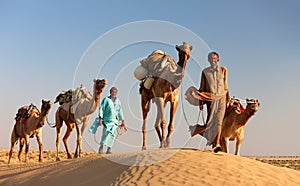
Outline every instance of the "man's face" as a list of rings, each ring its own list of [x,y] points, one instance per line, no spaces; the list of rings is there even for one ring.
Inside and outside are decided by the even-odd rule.
[[[211,67],[216,67],[217,66],[219,61],[219,57],[215,54],[212,54],[209,58],[209,60]]]
[[[117,90],[115,89],[111,91],[111,97],[115,98],[117,95]]]

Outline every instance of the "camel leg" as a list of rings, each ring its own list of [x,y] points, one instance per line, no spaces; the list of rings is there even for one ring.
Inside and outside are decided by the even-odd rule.
[[[163,98],[157,97],[155,98],[155,102],[157,106],[157,115],[156,119],[155,126],[159,139],[161,143],[160,149],[161,148],[165,147],[165,137],[164,132],[166,124],[164,117],[164,107],[165,107]],[[159,126],[160,124],[160,128]]]
[[[58,112],[60,111],[57,111],[56,114],[56,135],[57,133],[56,138],[56,161],[60,161],[59,154],[59,153],[60,137],[62,128],[63,120],[59,117],[59,113]]]
[[[83,123],[81,129],[80,133],[81,131],[81,139],[84,137],[82,137],[84,130],[85,132],[85,128],[88,126],[90,118],[90,115],[88,116],[83,119]],[[80,143],[81,143],[81,148],[80,148],[78,144],[77,143],[76,148],[74,156],[78,157],[76,156],[78,156],[78,152],[79,150],[78,149],[82,149],[82,139]],[[81,150],[80,151],[81,153]]]
[[[19,149],[18,156],[19,164],[21,161],[21,155],[23,150],[25,139],[24,138],[20,138],[19,141]]]
[[[240,156],[240,149],[243,139],[243,137],[239,136],[236,138],[236,144],[235,155]]]
[[[74,128],[75,123],[74,125],[74,123],[69,123],[71,124],[67,124],[67,129],[65,134],[63,138],[63,142],[66,150],[68,160],[69,159],[73,158],[72,157],[68,148],[68,139],[72,132]]]
[[[172,131],[173,133],[174,127],[174,119],[178,104],[178,100],[176,101],[172,102],[174,103],[171,102],[170,111],[170,119],[168,127],[168,132],[166,140],[166,147],[169,147],[170,145],[170,138]]]
[[[74,157],[75,158],[81,157],[82,145],[82,134],[80,128],[79,130],[79,126],[77,123],[75,124],[77,135],[77,143],[75,152]]]
[[[161,122],[161,140],[162,138],[161,143],[161,148],[163,148],[167,147],[167,145],[165,137],[165,133],[166,123],[167,123],[165,119],[164,118]]]
[[[142,101],[141,106],[142,106],[143,122],[142,130],[143,136],[143,141],[142,150],[146,150],[146,124],[148,116],[148,115],[150,108],[150,100],[146,98],[143,98],[143,96],[140,97],[142,97]]]
[[[14,152],[14,147],[17,143],[18,139],[18,136],[16,134],[15,129],[16,131],[15,126],[14,128],[11,135],[11,146],[9,154],[8,164],[9,164],[12,156],[13,150]]]
[[[27,134],[25,137],[25,162],[27,162],[29,149],[29,137]]]
[[[36,135],[36,136],[39,147],[39,162],[42,162],[43,161],[42,156],[43,146],[42,142],[42,138],[41,134],[42,133]]]
[[[10,164],[10,159],[11,161],[12,154],[14,150],[14,146],[16,145],[17,141],[17,140],[13,142],[11,142],[11,148],[9,154],[8,164]]]
[[[84,132],[89,123],[90,117],[92,115],[90,115],[88,116],[83,119],[83,123],[81,129],[81,134],[83,135]]]
[[[220,143],[222,150],[222,152],[229,153],[229,138],[221,137],[220,141],[221,145]]]

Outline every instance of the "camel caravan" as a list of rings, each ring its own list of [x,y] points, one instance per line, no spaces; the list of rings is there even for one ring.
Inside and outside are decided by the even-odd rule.
[[[178,53],[178,62],[161,50],[155,50],[146,58],[140,61],[140,65],[135,70],[133,74],[140,82],[139,92],[141,96],[141,107],[143,120],[142,129],[143,139],[142,146],[142,150],[146,150],[146,125],[148,116],[150,109],[151,100],[156,104],[157,112],[155,124],[155,128],[160,142],[160,148],[166,148],[170,147],[171,139],[171,135],[174,129],[174,118],[177,109],[181,82],[182,82],[187,63],[190,58],[192,47],[186,42],[179,46],[174,46]],[[64,144],[68,159],[72,158],[71,154],[68,147],[68,139],[75,127],[76,128],[77,140],[76,149],[74,154],[74,158],[81,157],[82,149],[82,135],[88,125],[91,116],[99,106],[99,104],[103,90],[107,84],[106,79],[98,79],[93,81],[93,90],[92,94],[85,88],[81,86],[74,90],[63,91],[59,93],[54,102],[59,104],[55,114],[55,124],[50,127],[56,128],[56,161],[60,160],[58,155],[59,151],[60,139],[63,123],[65,123],[67,130],[62,140]],[[29,148],[29,139],[35,136],[39,146],[39,162],[43,160],[41,154],[43,150],[42,137],[42,129],[52,106],[52,102],[48,100],[42,100],[42,105],[40,110],[32,104],[28,106],[24,106],[18,109],[15,119],[15,122],[11,136],[11,146],[8,163],[10,163],[15,144],[19,141],[19,147],[18,159],[21,163],[21,155],[25,144],[25,162],[27,161]],[[238,99],[232,98],[228,104],[226,113],[223,121],[223,125],[221,135],[221,143],[222,151],[228,153],[228,142],[236,139],[236,149],[235,154],[239,156],[240,147],[244,137],[245,126],[248,120],[258,111],[259,101],[253,99],[247,100],[247,105],[245,109]],[[198,124],[190,127],[192,137],[198,134],[204,136],[207,126]],[[192,93],[186,97],[187,101],[193,105],[197,105],[197,95]],[[164,114],[166,106],[170,101],[170,117],[168,127]],[[165,131],[167,126],[167,134]]]
[[[64,121],[67,127],[66,133],[63,138],[63,140],[66,150],[68,159],[72,158],[68,148],[68,139],[74,128],[76,128],[77,136],[77,143],[74,157],[76,158],[81,156],[82,148],[82,134],[88,125],[91,114],[95,112],[98,107],[103,90],[107,83],[106,79],[98,79],[94,80],[93,93],[92,95],[85,87],[79,87],[75,90],[62,91],[56,98],[55,103],[59,102],[59,106],[55,114],[56,124],[50,127],[56,127],[57,136],[56,143],[57,154],[56,159],[58,161],[60,160],[58,156],[59,148],[59,142],[63,123]],[[41,154],[43,149],[42,140],[42,128],[45,122],[50,109],[52,105],[51,101],[46,101],[42,100],[42,107],[40,112],[37,107],[33,105],[21,107],[18,111],[15,118],[16,122],[13,128],[11,139],[11,146],[8,163],[10,163],[14,147],[19,139],[20,147],[18,155],[19,162],[21,162],[21,154],[25,143],[26,147],[25,152],[25,161],[26,163],[29,149],[29,138],[36,136],[39,146],[39,160],[41,163],[42,159]],[[78,126],[82,124],[81,130]]]

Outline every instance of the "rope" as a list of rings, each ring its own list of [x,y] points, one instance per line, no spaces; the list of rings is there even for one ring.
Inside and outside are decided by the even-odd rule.
[[[189,128],[190,125],[187,119],[184,108],[183,103],[182,96],[182,92],[181,94],[181,102],[183,113],[186,123],[188,126]]]
[[[117,134],[116,138],[118,138],[118,136],[122,135],[122,131],[123,129],[125,133],[127,130],[126,126],[120,126],[122,125],[118,126]]]
[[[181,103],[184,117],[186,122],[189,127],[190,125],[187,119],[187,116],[186,116],[183,104],[183,98],[182,100],[183,96],[183,95],[181,92]],[[202,119],[204,124],[205,124],[204,119],[203,111],[199,110],[198,115],[197,122],[198,124],[200,116],[200,112],[202,113],[201,116],[202,114]]]
[[[56,127],[56,123],[51,123],[48,121],[48,117],[46,117],[47,124],[52,128]]]
[[[97,131],[94,135],[94,140],[96,144],[100,145],[100,141],[99,143],[96,139],[96,135]]]
[[[124,132],[127,132],[127,130],[126,126],[123,126],[119,125],[117,131],[116,140],[118,137],[118,136],[122,135],[122,130],[124,130]],[[97,131],[94,135],[94,140],[96,144],[100,145],[100,141],[99,143],[96,138],[96,135]]]

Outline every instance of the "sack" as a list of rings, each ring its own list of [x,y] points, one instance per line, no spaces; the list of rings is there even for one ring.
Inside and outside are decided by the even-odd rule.
[[[95,134],[99,126],[99,117],[96,117],[93,123],[88,130],[90,133]]]
[[[134,74],[135,78],[139,80],[140,80],[144,79],[147,75],[148,74],[148,70],[144,67],[141,65],[140,65],[135,69]]]
[[[154,78],[152,77],[147,77],[144,83],[144,87],[149,90],[151,87],[154,81]]]

